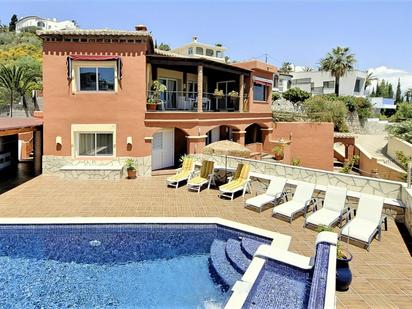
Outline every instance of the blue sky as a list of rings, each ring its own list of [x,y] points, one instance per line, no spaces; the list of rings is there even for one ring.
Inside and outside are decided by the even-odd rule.
[[[199,41],[210,43],[221,43],[228,48],[227,55],[236,60],[244,60],[252,58],[264,59],[264,54],[268,54],[268,61],[276,65],[288,60],[298,66],[317,66],[319,60],[332,48],[338,45],[350,47],[358,60],[357,67],[363,70],[374,68],[378,75],[395,79],[399,76],[412,88],[412,42],[410,33],[412,16],[412,1],[332,1],[223,1],[121,1],[87,1],[63,1],[59,0],[49,1],[0,0],[0,18],[3,23],[7,23],[14,12],[20,17],[28,15],[36,15],[61,19],[75,19],[82,28],[99,28],[132,29],[136,23],[145,23],[159,43],[164,42],[174,47],[189,41],[193,35],[199,36]]]

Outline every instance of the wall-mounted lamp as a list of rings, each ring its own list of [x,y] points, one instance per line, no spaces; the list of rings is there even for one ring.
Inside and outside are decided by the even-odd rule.
[[[56,145],[62,145],[62,137],[60,136],[56,136]]]
[[[127,138],[127,145],[132,145],[133,144],[132,139],[131,135],[130,137],[129,135]]]

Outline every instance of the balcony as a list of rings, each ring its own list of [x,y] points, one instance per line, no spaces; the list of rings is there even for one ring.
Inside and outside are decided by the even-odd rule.
[[[159,101],[155,99],[154,91],[147,91],[147,99],[150,104],[147,104],[147,112],[195,112],[199,111],[206,112],[239,112],[239,104],[240,98],[227,95],[220,96],[216,96],[212,93],[203,92],[202,99],[202,108],[198,110],[198,104],[197,93],[193,92],[171,91],[166,91],[161,93]],[[247,96],[243,96],[243,101],[247,100]]]

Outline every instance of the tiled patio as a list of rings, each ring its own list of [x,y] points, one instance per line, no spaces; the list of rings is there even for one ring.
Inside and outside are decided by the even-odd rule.
[[[68,217],[91,216],[99,217],[106,216],[112,217],[121,216],[130,217],[159,216],[194,216],[199,217],[206,216],[223,218],[286,234],[293,237],[290,250],[306,255],[313,255],[316,232],[302,227],[303,217],[298,218],[291,224],[271,217],[270,209],[261,213],[243,208],[243,199],[239,197],[232,201],[218,199],[216,190],[204,190],[200,194],[188,192],[184,186],[176,190],[165,186],[165,176],[144,177],[133,180],[109,181],[98,181],[64,180],[50,176],[40,176],[0,196],[0,217]],[[348,292],[338,293],[338,308],[412,308],[412,259],[394,221],[389,219],[389,231],[384,231],[381,243],[376,240],[372,243],[370,252],[349,244],[349,249],[354,256],[351,267],[354,276],[352,286]]]

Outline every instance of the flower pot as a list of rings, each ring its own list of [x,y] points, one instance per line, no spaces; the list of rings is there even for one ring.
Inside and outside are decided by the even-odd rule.
[[[135,179],[136,177],[137,172],[136,169],[127,169],[128,179]]]
[[[152,111],[156,110],[157,106],[157,104],[147,104],[147,109],[148,111]]]
[[[349,264],[352,259],[352,255],[350,252],[346,251],[344,253],[345,257],[343,258],[337,258],[336,275],[336,290],[339,291],[347,291],[352,281],[352,272],[351,272]]]
[[[274,154],[275,161],[276,159],[278,161],[283,160],[284,156],[284,154]]]

